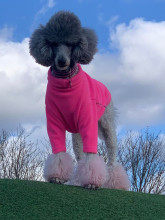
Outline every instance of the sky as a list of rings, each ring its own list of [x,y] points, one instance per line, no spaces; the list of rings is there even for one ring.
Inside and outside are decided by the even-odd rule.
[[[123,134],[129,129],[136,131],[149,126],[153,132],[161,132],[161,135],[165,135],[165,13],[165,0],[78,0],[0,0],[0,108],[0,130],[5,129],[9,130],[14,129],[20,124],[29,132],[33,131],[33,139],[47,137],[45,111],[45,95],[47,80],[47,68],[41,66],[35,63],[34,59],[30,56],[28,47],[29,39],[34,30],[41,24],[45,24],[53,14],[60,10],[68,10],[74,12],[81,20],[82,26],[91,28],[95,30],[98,36],[99,41],[98,46],[98,52],[91,63],[82,67],[86,72],[94,78],[104,83],[109,89],[118,112],[117,125],[117,130],[119,134]]]

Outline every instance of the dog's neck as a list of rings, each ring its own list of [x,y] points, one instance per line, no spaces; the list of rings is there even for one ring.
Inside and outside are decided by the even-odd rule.
[[[52,75],[57,78],[65,79],[69,79],[76,75],[77,74],[79,69],[78,70],[78,66],[76,63],[73,67],[68,69],[68,71],[64,72],[66,71],[59,71],[55,70],[52,66],[51,69]]]

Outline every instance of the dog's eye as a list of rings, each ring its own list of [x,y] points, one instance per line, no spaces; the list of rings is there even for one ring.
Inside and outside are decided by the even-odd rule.
[[[72,45],[71,43],[66,43],[65,45],[69,47],[73,46]]]
[[[58,43],[54,42],[52,43],[52,47],[54,47],[58,46]]]
[[[47,41],[47,44],[52,47],[55,47],[59,45],[55,42]]]

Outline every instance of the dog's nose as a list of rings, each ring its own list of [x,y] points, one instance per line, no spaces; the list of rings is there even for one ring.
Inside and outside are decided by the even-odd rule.
[[[67,61],[65,57],[62,56],[58,58],[58,64],[61,68],[62,67],[66,66],[66,61]]]

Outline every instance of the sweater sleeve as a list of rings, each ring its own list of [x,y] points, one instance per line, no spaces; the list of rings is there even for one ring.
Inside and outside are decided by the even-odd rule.
[[[98,134],[98,122],[97,117],[96,104],[95,100],[91,100],[86,106],[83,106],[81,114],[81,117],[79,121],[79,129],[80,133],[83,143],[83,152],[93,153],[97,153]]]
[[[66,135],[66,131],[62,122],[62,120],[56,111],[51,108],[52,106],[49,105],[49,103],[46,103],[46,110],[47,124],[47,128],[48,134],[52,148],[52,153],[56,154],[60,152],[66,152],[66,141],[65,143]]]

